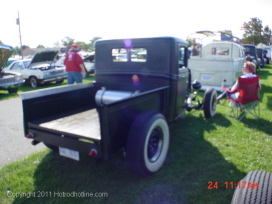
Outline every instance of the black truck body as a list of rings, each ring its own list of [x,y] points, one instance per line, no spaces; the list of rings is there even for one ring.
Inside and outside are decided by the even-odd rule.
[[[33,139],[32,144],[42,142],[51,149],[57,151],[60,146],[60,155],[68,156],[72,154],[71,158],[78,159],[78,152],[92,156],[102,160],[107,160],[113,152],[123,148],[126,152],[129,165],[133,171],[143,176],[149,175],[159,170],[166,158],[169,142],[169,135],[168,124],[184,114],[184,110],[203,109],[206,117],[214,116],[216,105],[216,92],[212,90],[206,91],[203,103],[198,103],[195,107],[187,100],[191,101],[190,92],[192,85],[190,75],[190,71],[187,67],[187,42],[181,39],[170,37],[158,37],[156,38],[149,38],[106,40],[97,41],[95,45],[96,54],[95,58],[96,74],[95,72],[96,82],[79,84],[28,92],[20,94],[23,108],[24,132],[27,138]],[[199,84],[195,83],[197,89]]]

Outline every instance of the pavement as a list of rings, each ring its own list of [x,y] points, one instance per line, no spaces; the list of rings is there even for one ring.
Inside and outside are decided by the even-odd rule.
[[[20,97],[6,100],[0,100],[0,168],[14,161],[16,161],[28,156],[33,153],[38,152],[46,147],[41,143],[34,146],[31,144],[31,140],[25,138],[23,130],[23,116],[22,111],[21,100]]]

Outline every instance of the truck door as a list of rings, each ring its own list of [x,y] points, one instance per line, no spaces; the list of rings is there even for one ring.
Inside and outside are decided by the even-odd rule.
[[[187,64],[188,56],[187,51],[188,51],[186,47],[180,45],[179,47],[178,45],[178,74],[177,91],[176,112],[177,116],[183,113],[184,108],[183,105],[185,104],[187,89],[188,74]]]

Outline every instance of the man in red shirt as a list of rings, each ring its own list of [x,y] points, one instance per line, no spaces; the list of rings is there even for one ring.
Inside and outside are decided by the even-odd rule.
[[[75,44],[74,43],[71,47],[70,52],[67,53],[64,62],[65,67],[66,65],[66,70],[68,74],[68,84],[74,84],[74,82],[78,83],[82,83],[82,74],[85,73],[85,68],[84,63],[81,57],[77,52],[79,51],[79,47]]]

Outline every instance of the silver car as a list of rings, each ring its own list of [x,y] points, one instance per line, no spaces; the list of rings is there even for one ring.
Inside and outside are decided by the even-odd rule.
[[[31,85],[31,87],[36,88],[38,85],[43,84],[47,82],[51,82],[56,81],[54,82],[60,83],[64,81],[67,77],[67,73],[64,66],[57,66],[53,63],[59,51],[57,50],[44,50],[35,54],[33,58],[31,60],[29,59],[23,60],[19,60],[12,63],[6,68],[4,69],[7,71],[11,71],[16,72],[22,74],[25,81]]]
[[[87,73],[83,74],[83,78],[88,77],[90,73],[91,74],[94,74],[95,72],[95,66],[94,59],[95,61],[94,57],[95,57],[93,52],[91,55],[83,56],[82,59],[83,60],[86,71],[86,72]],[[64,64],[65,56],[62,56],[56,61],[55,66],[65,66]]]
[[[6,90],[10,93],[17,93],[19,86],[24,83],[24,81],[22,75],[18,73],[10,71],[6,71],[2,69],[10,57],[13,51],[12,47],[7,45],[0,44],[0,90]]]

